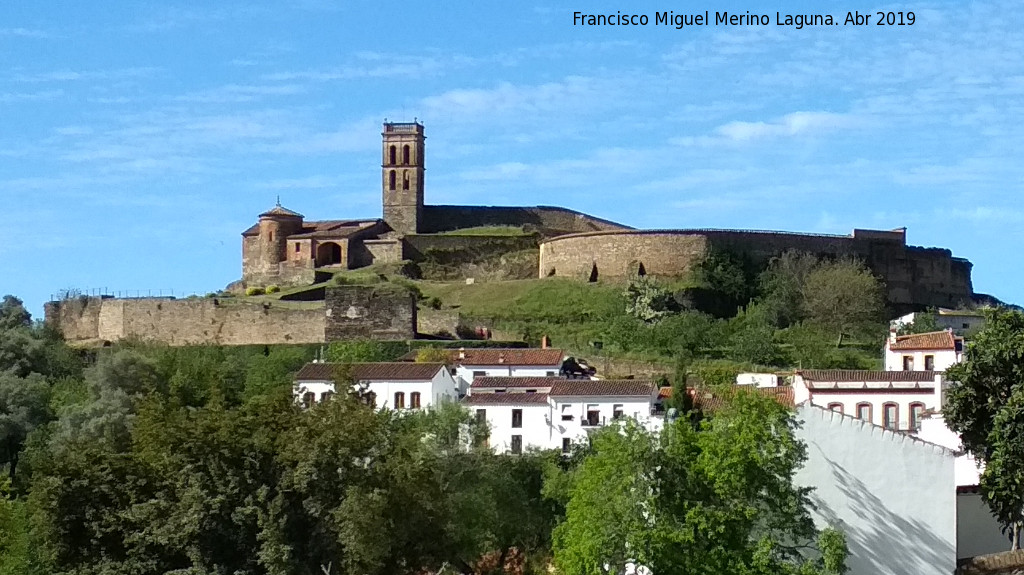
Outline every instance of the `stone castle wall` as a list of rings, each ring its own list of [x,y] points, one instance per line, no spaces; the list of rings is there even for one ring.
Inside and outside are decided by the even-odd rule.
[[[211,344],[229,345],[315,343],[351,339],[413,339],[417,331],[415,301],[409,292],[382,289],[371,286],[339,286],[326,289],[325,306],[293,305],[210,298],[180,300],[167,298],[124,299],[85,297],[47,303],[45,307],[46,322],[59,330],[70,343],[93,344],[131,339],[162,342],[171,345]]]
[[[743,254],[762,264],[788,250],[802,251],[828,257],[852,256],[863,259],[870,269],[886,283],[888,301],[898,308],[953,307],[970,300],[973,294],[970,261],[953,257],[949,250],[906,246],[904,233],[856,229],[851,236],[836,236],[773,232],[714,230],[631,230],[576,234],[550,239],[540,245],[539,277],[556,276],[588,279],[596,267],[598,277],[620,277],[635,273],[641,263],[648,274],[675,276],[689,274],[711,249],[721,249]]]

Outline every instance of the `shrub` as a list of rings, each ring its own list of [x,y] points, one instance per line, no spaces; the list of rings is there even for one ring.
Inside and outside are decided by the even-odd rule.
[[[265,290],[261,287],[257,287],[253,286],[255,287],[250,287],[246,289],[245,294],[248,296],[255,296],[264,294]]]
[[[280,287],[276,285],[271,285],[266,288],[266,293],[269,294],[277,293],[281,291]]]
[[[440,299],[436,297],[432,297],[427,300],[427,305],[432,309],[436,310],[440,310],[442,306],[442,303]]]

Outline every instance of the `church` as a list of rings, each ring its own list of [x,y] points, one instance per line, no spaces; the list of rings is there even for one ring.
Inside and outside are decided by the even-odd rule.
[[[257,223],[242,233],[242,286],[299,285],[313,283],[316,269],[351,269],[415,258],[416,250],[410,248],[410,239],[416,238],[416,246],[430,245],[432,234],[482,226],[531,226],[541,238],[581,232],[630,229],[625,226],[562,208],[550,207],[430,206],[424,204],[425,148],[424,125],[418,122],[406,123],[385,122],[383,126],[381,176],[383,210],[382,219],[356,220],[305,220],[304,216],[278,204],[260,215]],[[475,236],[486,242],[488,236]]]

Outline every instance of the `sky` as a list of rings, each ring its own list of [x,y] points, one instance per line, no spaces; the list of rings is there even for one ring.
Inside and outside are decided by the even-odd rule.
[[[912,2],[897,4],[795,2],[499,1],[375,2],[363,1],[225,2],[192,2],[6,2],[0,12],[0,292],[17,295],[40,317],[43,302],[64,289],[191,293],[215,292],[241,276],[241,233],[277,200],[311,219],[380,218],[380,131],[383,120],[424,122],[427,138],[425,195],[428,204],[558,205],[641,228],[729,228],[848,234],[854,228],[907,228],[908,244],[946,248],[974,263],[974,290],[1024,304],[1024,139],[1024,22],[1018,2]],[[656,26],[656,11],[769,14],[768,26]],[[846,12],[914,11],[913,26],[843,26]],[[575,12],[647,14],[648,26],[574,26]],[[832,14],[838,26],[777,26],[775,14]]]

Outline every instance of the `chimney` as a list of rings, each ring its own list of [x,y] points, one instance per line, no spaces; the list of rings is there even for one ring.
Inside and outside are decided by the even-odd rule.
[[[894,327],[890,327],[889,331],[888,342],[890,344],[892,344],[896,342],[897,333],[897,329]]]
[[[503,364],[505,361],[505,356],[504,352],[500,352],[499,354],[498,361],[499,364]]]
[[[465,359],[465,348],[459,348],[458,358],[460,361]]]
[[[541,349],[545,349],[549,348],[550,344],[550,341],[547,335],[543,335],[541,339]]]

